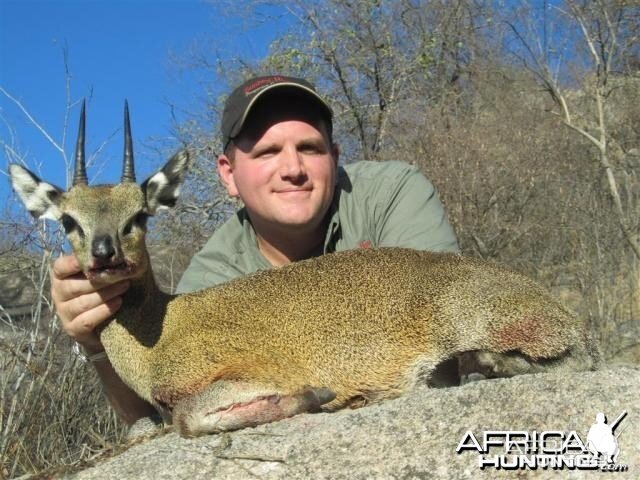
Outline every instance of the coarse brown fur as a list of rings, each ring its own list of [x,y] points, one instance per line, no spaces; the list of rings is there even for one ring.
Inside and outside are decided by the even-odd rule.
[[[330,410],[396,397],[430,378],[438,366],[448,359],[459,358],[461,375],[479,371],[487,376],[504,376],[551,369],[578,370],[593,366],[585,325],[531,279],[501,266],[460,255],[391,248],[355,250],[326,255],[244,277],[196,293],[174,296],[161,293],[154,282],[144,241],[145,225],[131,221],[141,212],[154,214],[156,205],[172,205],[189,158],[182,152],[140,187],[133,183],[94,187],[74,186],[69,192],[55,191],[24,168],[11,166],[14,186],[34,215],[72,216],[80,227],[68,232],[73,250],[87,273],[109,279],[130,278],[132,283],[121,308],[99,335],[117,374],[144,399],[150,402],[186,436],[233,429],[276,420],[305,411]],[[116,251],[107,271],[97,268],[89,246],[97,234],[111,236]]]

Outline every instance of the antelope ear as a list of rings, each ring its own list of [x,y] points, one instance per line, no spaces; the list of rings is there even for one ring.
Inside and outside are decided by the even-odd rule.
[[[159,209],[174,207],[180,193],[180,188],[190,164],[190,153],[186,150],[181,150],[174,155],[161,169],[142,183],[141,187],[145,196],[147,205],[148,213],[152,215]]]
[[[46,218],[57,220],[62,216],[58,206],[64,192],[60,188],[46,182],[40,180],[37,176],[27,169],[17,164],[10,164],[9,169],[12,186],[29,212],[36,218]]]

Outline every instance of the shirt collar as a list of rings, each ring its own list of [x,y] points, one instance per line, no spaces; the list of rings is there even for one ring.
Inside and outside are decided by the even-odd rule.
[[[328,211],[327,215],[329,219],[323,249],[323,254],[329,253],[335,250],[335,246],[340,228],[339,206],[341,191],[342,189],[340,184],[338,183],[335,188],[333,199]]]
[[[250,256],[253,263],[263,269],[268,269],[273,268],[269,261],[263,255],[258,246],[256,234],[245,207],[243,207],[237,212],[238,218],[241,224],[243,232],[240,243],[238,246],[240,253],[245,253]]]

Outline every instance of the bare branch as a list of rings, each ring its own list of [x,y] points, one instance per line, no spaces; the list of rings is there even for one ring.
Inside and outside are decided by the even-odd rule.
[[[16,105],[23,113],[27,118],[58,151],[64,155],[64,149],[56,142],[33,116],[29,112],[23,105],[20,101],[7,92],[4,88],[0,86],[0,92],[4,95]]]

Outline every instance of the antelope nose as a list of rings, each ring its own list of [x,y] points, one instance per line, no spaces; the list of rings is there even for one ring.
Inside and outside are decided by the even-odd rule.
[[[93,239],[91,251],[94,258],[103,261],[108,261],[115,255],[115,251],[111,237],[108,235],[102,235],[104,236],[99,236]]]

